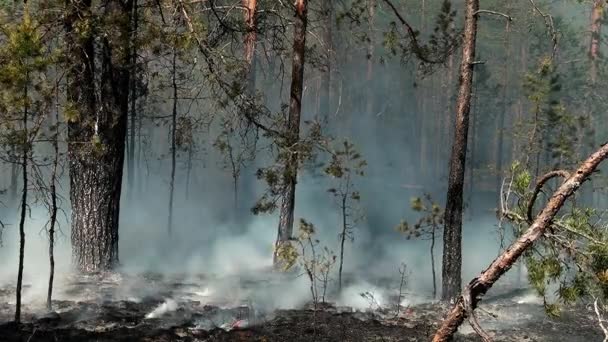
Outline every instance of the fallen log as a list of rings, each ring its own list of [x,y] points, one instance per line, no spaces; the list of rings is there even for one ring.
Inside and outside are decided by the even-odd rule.
[[[521,255],[539,239],[541,238],[564,203],[596,169],[600,163],[608,157],[608,143],[603,145],[583,162],[576,171],[570,174],[553,194],[544,208],[536,217],[526,232],[514,242],[498,257],[491,263],[489,267],[467,285],[434,335],[432,342],[442,342],[449,341],[466,318],[470,318],[472,326],[476,329],[476,320],[473,312],[481,298],[493,285],[497,280],[511,268]],[[487,338],[482,335],[483,340]],[[542,179],[547,179],[545,175]]]

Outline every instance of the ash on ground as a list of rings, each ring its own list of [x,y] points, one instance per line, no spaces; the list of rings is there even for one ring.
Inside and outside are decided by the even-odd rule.
[[[37,291],[27,284],[24,288],[23,323],[18,326],[12,322],[15,305],[14,292],[11,287],[0,288],[0,342],[135,341],[372,341],[429,341],[448,308],[438,302],[411,297],[407,294],[398,295],[387,290],[381,302],[376,300],[373,292],[360,292],[358,300],[369,301],[369,307],[356,309],[346,306],[305,303],[294,309],[280,309],[257,299],[254,292],[246,289],[272,288],[278,280],[267,277],[241,277],[217,282],[203,276],[194,278],[174,277],[170,278],[157,275],[130,277],[118,274],[67,278],[57,285],[58,292],[51,313],[46,309],[44,300],[35,295]],[[604,337],[591,306],[579,305],[564,309],[559,318],[550,318],[545,314],[542,303],[529,289],[509,290],[494,289],[483,301],[477,313],[481,326],[498,341],[560,341],[579,342],[602,341]],[[454,340],[458,341],[480,341],[469,325],[464,323]],[[283,296],[288,295],[290,289],[286,287]]]

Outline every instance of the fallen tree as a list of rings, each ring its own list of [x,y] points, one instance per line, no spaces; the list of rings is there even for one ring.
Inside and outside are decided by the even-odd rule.
[[[480,328],[475,318],[474,311],[481,298],[503,274],[507,272],[524,253],[530,247],[543,236],[551,225],[554,218],[566,201],[596,169],[601,162],[608,157],[608,143],[603,145],[583,162],[575,172],[571,173],[559,172],[552,172],[541,178],[539,185],[546,182],[548,178],[553,178],[559,175],[566,178],[550,198],[544,208],[536,217],[526,232],[514,242],[498,257],[490,264],[488,268],[470,282],[456,300],[452,308],[433,337],[433,342],[449,341],[462,323],[468,318],[473,329],[486,341],[490,340],[489,336]],[[539,190],[539,186],[536,186],[535,193]]]

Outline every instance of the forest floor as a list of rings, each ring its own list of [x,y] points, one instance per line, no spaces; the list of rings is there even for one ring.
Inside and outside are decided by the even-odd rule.
[[[245,302],[219,305],[216,300],[204,301],[205,294],[195,291],[200,285],[186,282],[146,279],[139,283],[131,283],[128,291],[123,290],[117,295],[117,280],[104,281],[96,279],[72,282],[72,286],[57,297],[64,297],[71,292],[72,300],[60,299],[53,302],[54,312],[47,312],[42,303],[24,301],[22,324],[18,326],[11,322],[14,312],[14,289],[0,289],[0,341],[5,342],[148,341],[360,341],[429,341],[447,307],[437,303],[424,303],[401,308],[398,315],[395,308],[380,308],[363,312],[327,304],[318,306],[316,311],[306,306],[296,310],[278,310],[263,312],[254,309]],[[501,294],[488,297],[477,311],[481,326],[499,341],[557,341],[582,342],[603,341],[603,336],[592,308],[582,305],[565,309],[560,317],[552,319],[546,316],[541,304],[523,291],[508,291]],[[462,326],[455,341],[480,341],[468,325]],[[163,288],[167,292],[148,290],[153,282],[156,290]],[[132,293],[142,293],[139,298],[132,297]],[[24,290],[26,300],[31,287]]]

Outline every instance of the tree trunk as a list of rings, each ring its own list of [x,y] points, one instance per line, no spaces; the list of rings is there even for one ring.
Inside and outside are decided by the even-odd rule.
[[[247,95],[254,95],[255,87],[256,69],[255,46],[257,37],[256,14],[257,0],[242,0],[245,8],[245,20],[246,32],[244,42],[245,52],[245,58],[247,65]]]
[[[590,69],[590,79],[593,84],[595,84],[597,77],[597,62],[599,55],[600,44],[601,34],[601,23],[604,1],[600,0],[594,0],[593,5],[592,12],[591,10],[590,29],[591,35],[589,51],[589,56],[591,64]]]
[[[275,251],[283,244],[287,243],[292,239],[293,233],[293,228],[295,204],[295,194],[299,161],[297,151],[291,151],[299,141],[300,120],[302,100],[304,71],[305,55],[306,30],[307,26],[307,9],[308,0],[297,0],[295,5],[296,9],[295,18],[293,50],[291,86],[286,146],[290,153],[285,165],[283,190],[279,221],[277,244]],[[275,252],[274,265],[279,265],[280,263]]]
[[[509,66],[511,62],[511,51],[509,43],[510,25],[510,21],[507,20],[505,31],[505,47],[506,53],[504,69],[504,75],[503,79],[504,83],[502,98],[503,104],[502,110],[499,114],[499,118],[497,121],[497,132],[496,163],[496,178],[495,182],[496,192],[500,195],[502,179],[503,158],[504,142],[505,116],[507,115],[508,107],[509,72]]]
[[[116,44],[129,44],[131,2],[123,3],[116,0],[109,1],[103,16],[91,14],[91,0],[77,1],[69,0],[65,25],[70,66],[67,70],[67,98],[78,114],[68,125],[68,150],[70,185],[71,215],[71,237],[73,258],[78,270],[85,272],[96,272],[113,268],[118,263],[118,223],[122,185],[128,113],[128,96],[130,72],[128,53],[124,57],[113,56],[113,50],[128,50],[128,46],[120,46]],[[96,56],[95,39],[92,33],[75,32],[74,28],[84,24],[82,20],[93,15],[103,23],[104,18],[112,18],[112,25],[117,26],[116,30],[109,30],[106,36],[100,38],[100,75],[96,77],[95,59],[90,56]],[[100,97],[96,97],[96,79],[98,84]],[[128,20],[115,20],[126,15]]]
[[[468,177],[468,198],[469,202],[468,215],[470,219],[475,216],[475,207],[473,203],[475,191],[475,168],[477,164],[477,143],[478,141],[477,136],[478,128],[477,130],[478,122],[479,94],[478,92],[479,86],[477,82],[475,82],[475,74],[473,77],[474,86],[473,84],[473,95],[472,93],[473,100],[472,111],[469,118],[472,120],[470,127],[471,133],[469,160]]]
[[[9,191],[9,197],[11,202],[16,200],[17,196],[18,174],[18,163],[17,158],[11,158],[11,171]],[[16,150],[14,146],[11,146],[11,156],[13,157],[17,155],[17,154]]]
[[[461,290],[461,254],[463,195],[463,183],[464,179],[470,106],[474,64],[477,27],[477,12],[479,8],[479,0],[466,0],[462,59],[460,70],[460,80],[456,116],[454,140],[451,153],[445,216],[443,265],[442,272],[442,300],[452,300]]]
[[[333,42],[332,31],[334,15],[333,14],[333,5],[331,1],[322,1],[322,8],[324,25],[323,30],[323,38],[325,46],[326,58],[326,69],[322,72],[321,79],[321,90],[318,114],[320,121],[324,123],[328,120],[330,115],[331,87],[331,78],[333,54]]]
[[[55,233],[55,229],[57,218],[58,209],[57,202],[57,195],[56,186],[59,157],[59,126],[60,122],[59,113],[60,113],[59,106],[59,82],[56,83],[56,100],[55,123],[55,130],[53,142],[54,157],[53,162],[53,167],[51,175],[50,187],[51,205],[50,209],[49,236],[49,265],[50,267],[47,296],[47,309],[52,311],[52,297],[54,277],[55,267],[54,251]]]
[[[172,234],[174,199],[175,176],[176,168],[176,144],[177,122],[178,87],[177,86],[177,72],[176,68],[177,62],[177,54],[176,47],[173,47],[172,66],[172,82],[173,96],[172,115],[171,138],[171,170],[169,190],[168,218],[167,231],[170,237]]]
[[[132,199],[135,188],[135,145],[137,110],[136,106],[137,100],[137,46],[138,16],[138,5],[137,0],[133,0],[132,9],[132,27],[130,64],[131,70],[129,96],[131,109],[130,118],[130,140],[128,146],[128,153],[127,158],[128,168],[128,186],[129,184],[128,194]]]
[[[186,175],[185,188],[185,198],[187,202],[189,199],[189,190],[191,182],[191,173],[193,164],[192,161],[193,151],[193,147],[189,146],[188,150],[187,165]]]
[[[374,73],[373,69],[374,61],[373,63],[374,51],[374,27],[375,5],[375,0],[368,0],[368,31],[367,58],[367,66],[366,83],[368,88],[367,95],[367,114],[371,116],[373,115],[374,103],[374,91],[368,90],[373,88],[373,79]]]
[[[340,255],[338,281],[338,289],[341,293],[342,287],[342,276],[344,257],[344,248],[346,237],[348,225],[347,218],[347,204],[348,192],[342,195],[341,207],[342,215],[342,231],[340,237]]]
[[[541,238],[564,203],[595,170],[602,161],[608,157],[608,144],[605,144],[580,165],[578,169],[567,178],[553,194],[544,208],[538,215],[527,231],[513,243],[497,258],[490,264],[488,268],[470,282],[459,297],[433,338],[433,342],[440,342],[449,341],[466,317],[471,315],[480,299],[493,285],[500,277],[508,271],[523,253]],[[465,303],[470,303],[469,312]]]
[[[21,163],[23,188],[21,202],[21,210],[19,226],[19,233],[20,237],[19,248],[18,277],[17,276],[16,297],[15,322],[20,324],[21,320],[21,295],[23,275],[25,239],[25,221],[27,210],[28,178],[28,174],[27,170],[28,166],[29,141],[27,124],[28,118],[28,104],[27,106],[28,93],[27,84],[24,89],[24,94],[25,104],[22,121],[23,128],[22,155],[22,159]],[[26,79],[28,79],[27,72],[26,74]]]
[[[436,236],[436,230],[434,226],[433,228],[431,238],[430,252],[431,262],[432,276],[433,288],[433,292],[432,294],[434,300],[436,297],[437,290],[436,289],[436,279],[435,262],[434,251]]]

